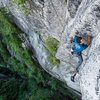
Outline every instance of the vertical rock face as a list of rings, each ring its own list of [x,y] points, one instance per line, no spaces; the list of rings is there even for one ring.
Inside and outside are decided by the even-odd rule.
[[[82,0],[68,0],[67,3],[68,1],[68,5],[67,9],[68,7],[68,12],[69,12],[71,17],[74,18],[80,4]]]
[[[55,77],[66,83],[68,86],[82,93],[82,99],[85,100],[99,100],[100,98],[100,93],[99,88],[100,90],[100,84],[99,80],[100,76],[100,47],[100,20],[100,1],[98,0],[25,0],[27,1],[23,3],[25,4],[19,4],[17,1],[19,0],[0,0],[0,6],[4,6],[8,8],[10,12],[13,16],[13,19],[17,26],[27,34],[29,40],[28,41],[35,51],[36,58],[37,58],[39,62],[46,71]],[[70,77],[70,76],[74,74],[75,66],[78,60],[78,59],[70,54],[70,45],[67,40],[71,37],[71,32],[75,31],[76,30],[77,30],[83,34],[84,34],[84,32],[90,33],[93,37],[92,43],[90,49],[88,47],[88,50],[84,52],[83,53],[84,62],[80,68],[80,72],[77,75],[75,79],[75,83],[71,82]],[[56,57],[60,60],[60,64],[55,65],[50,62],[49,59],[50,52],[47,48],[45,41],[50,36],[58,40],[59,42],[59,47],[57,48]]]

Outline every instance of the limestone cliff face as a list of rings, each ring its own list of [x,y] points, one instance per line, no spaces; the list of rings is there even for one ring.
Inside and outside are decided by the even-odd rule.
[[[8,12],[13,15],[12,19],[21,30],[27,34],[28,41],[29,43],[32,47],[35,52],[35,56],[44,69],[45,70],[52,75],[60,80],[64,82],[70,87],[77,91],[81,92],[82,94],[82,99],[85,100],[100,100],[100,93],[99,88],[100,90],[100,84],[99,80],[100,76],[100,39],[100,27],[100,1],[98,0],[22,0],[25,2],[21,3],[19,1],[21,0],[0,0],[0,6],[3,7],[3,6],[8,9]],[[76,57],[72,56],[70,53],[70,45],[68,41],[69,37],[71,37],[71,33],[76,30],[77,30],[83,34],[84,32],[91,33],[93,37],[92,43],[90,48],[87,49],[83,54],[84,61],[80,69],[80,71],[77,75],[75,79],[75,83],[71,82],[70,77],[70,76],[74,74],[75,66],[77,62],[78,61]],[[51,50],[52,51],[46,43],[49,38],[49,42],[58,41],[59,45],[58,44],[57,49],[56,53],[52,54]],[[59,59],[60,63],[56,60]],[[48,59],[51,57],[52,60]],[[52,62],[56,62],[57,63],[52,63]],[[23,45],[25,45],[24,42]],[[50,55],[51,53],[52,57]],[[53,39],[50,38],[52,37]]]

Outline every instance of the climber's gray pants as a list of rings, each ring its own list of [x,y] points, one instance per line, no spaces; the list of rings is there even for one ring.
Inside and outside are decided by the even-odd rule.
[[[79,73],[79,68],[81,65],[83,61],[83,58],[81,52],[80,54],[74,53],[76,56],[77,58],[78,56],[78,62],[76,66],[76,72],[72,77],[74,78],[76,75],[78,71]]]
[[[76,54],[76,55],[78,58],[78,62],[76,66],[76,71],[78,71],[80,66],[81,66],[82,62],[83,62],[83,58],[81,52],[80,54]]]

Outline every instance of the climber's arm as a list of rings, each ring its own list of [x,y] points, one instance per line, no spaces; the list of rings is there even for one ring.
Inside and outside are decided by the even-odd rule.
[[[71,33],[70,37],[73,38],[74,38],[75,34],[76,36],[77,34],[78,33],[74,32],[72,33]]]
[[[88,39],[87,44],[90,45],[92,41],[92,36],[90,35],[88,35],[88,37],[87,41]]]
[[[71,33],[71,34],[69,38],[70,43],[74,42],[72,41],[76,39],[73,38],[78,35],[76,34],[78,33],[75,32]]]

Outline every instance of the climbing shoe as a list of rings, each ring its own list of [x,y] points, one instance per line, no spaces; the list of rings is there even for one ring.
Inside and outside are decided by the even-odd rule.
[[[74,77],[75,76],[71,76],[71,81],[74,82],[75,82]]]

